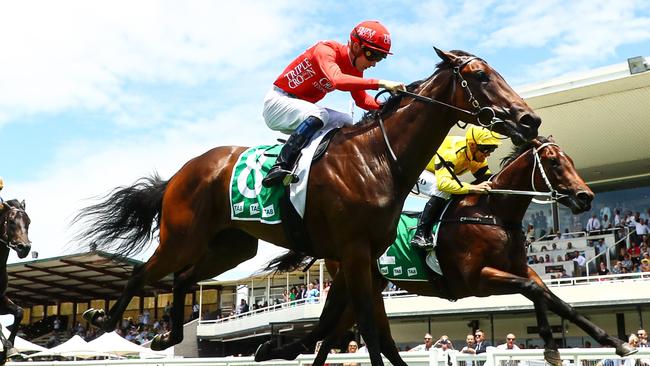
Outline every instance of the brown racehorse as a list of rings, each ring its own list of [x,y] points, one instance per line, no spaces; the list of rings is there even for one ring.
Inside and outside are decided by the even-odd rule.
[[[636,352],[630,345],[610,336],[603,330],[578,313],[574,309],[551,292],[536,273],[527,264],[525,240],[522,230],[522,220],[533,196],[528,195],[506,194],[473,195],[455,197],[444,213],[439,233],[436,251],[444,277],[433,276],[434,283],[392,280],[396,286],[414,294],[456,299],[472,296],[482,297],[496,295],[519,293],[533,301],[540,334],[545,344],[545,359],[553,365],[562,365],[546,314],[547,308],[562,317],[574,323],[603,345],[615,347],[617,354],[623,356]],[[575,170],[572,160],[551,140],[540,137],[532,142],[520,146],[504,161],[505,167],[491,179],[494,189],[513,190],[530,194],[535,191],[552,192],[558,201],[571,209],[574,214],[588,211],[594,195]],[[318,325],[312,332],[296,343],[308,346],[319,339],[325,338],[313,365],[323,365],[335,338],[353,325],[353,307],[344,306],[343,313],[328,313],[324,310]],[[296,346],[272,350],[268,342],[258,349],[256,360],[263,360],[271,358],[295,358]],[[380,295],[387,282],[375,267],[374,275],[375,305],[382,309]],[[382,352],[395,364],[403,364],[396,358],[392,340],[382,338],[381,345],[392,349],[382,348]],[[336,276],[326,302],[339,302],[339,298],[331,297],[336,286],[346,286],[345,278]],[[381,335],[387,336],[387,319],[381,317],[376,320]],[[338,263],[325,260],[331,275],[338,271]],[[470,218],[493,217],[498,221],[490,223],[486,220],[478,223]],[[342,308],[327,303],[325,308],[342,310]],[[336,288],[335,294],[341,294],[341,288]]]
[[[413,94],[391,97],[372,122],[342,129],[335,135],[324,157],[312,167],[307,196],[305,224],[313,245],[303,250],[311,256],[338,260],[342,265],[342,273],[354,280],[356,287],[347,295],[359,314],[365,314],[359,320],[360,328],[372,351],[373,361],[380,365],[379,338],[373,324],[373,305],[366,300],[372,296],[372,261],[395,239],[397,218],[412,186],[452,126],[460,120],[476,124],[487,106],[494,111],[499,122],[493,125],[494,130],[519,141],[534,138],[541,120],[531,109],[485,61],[462,51],[445,52],[436,50],[442,61],[431,77],[408,86]],[[156,217],[158,221],[160,243],[152,257],[140,268],[135,269],[121,297],[108,312],[91,309],[85,314],[88,320],[107,331],[114,329],[132,297],[146,283],[156,281],[170,273],[175,273],[171,332],[154,339],[152,349],[164,349],[181,341],[184,297],[189,287],[199,280],[216,276],[255,256],[259,239],[284,247],[289,247],[282,226],[232,220],[229,198],[229,185],[234,164],[246,147],[227,146],[215,148],[189,161],[167,182],[155,177],[113,191],[100,203],[83,210],[74,220],[91,223],[78,237],[88,245],[94,244],[100,249],[112,248],[117,255],[129,255],[139,251],[149,242]]]
[[[0,314],[10,314],[14,316],[13,324],[9,326],[10,332],[9,338],[6,341],[0,332],[4,349],[0,355],[0,364],[4,364],[7,355],[11,355],[18,352],[13,345],[19,325],[23,317],[23,309],[15,304],[6,296],[6,292],[8,284],[8,275],[6,269],[6,265],[9,254],[11,250],[15,251],[19,258],[25,258],[31,250],[31,243],[28,237],[28,231],[30,223],[30,219],[25,211],[25,201],[10,200],[0,204],[0,262],[3,263],[2,270],[0,274]]]

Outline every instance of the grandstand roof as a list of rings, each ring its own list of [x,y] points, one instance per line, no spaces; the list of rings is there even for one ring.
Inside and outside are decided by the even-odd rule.
[[[650,121],[650,71],[630,75],[627,63],[622,63],[573,74],[539,83],[523,86],[516,89],[533,109],[539,114],[543,121],[539,132],[543,135],[553,135],[558,144],[571,156],[581,176],[597,191],[621,188],[622,183],[647,184],[650,180],[650,145],[647,140]],[[490,158],[491,166],[498,166],[498,162],[509,152],[508,148],[500,148]],[[455,130],[451,133],[462,133]]]
[[[143,262],[126,258],[112,258],[110,254],[102,252],[90,252],[17,263],[7,265],[9,280],[7,292],[7,296],[21,306],[27,306],[51,304],[62,302],[74,302],[81,303],[96,299],[115,299],[120,296],[135,266]],[[158,293],[167,293],[172,291],[173,277],[170,275],[152,285],[145,286],[138,296],[153,296]]]

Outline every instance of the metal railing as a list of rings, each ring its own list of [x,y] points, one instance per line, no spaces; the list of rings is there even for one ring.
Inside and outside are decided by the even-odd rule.
[[[645,281],[650,280],[650,272],[639,272],[635,273],[620,274],[601,276],[590,276],[552,279],[544,279],[544,282],[550,287],[557,287],[583,285],[607,281]],[[205,319],[201,317],[198,324],[215,324],[227,322],[265,314],[270,312],[279,311],[309,304],[319,304],[325,300],[320,296],[319,298],[301,299],[286,303],[271,305],[267,307],[240,314],[236,314],[218,319]],[[384,299],[391,298],[395,298],[414,297],[419,295],[411,294],[404,290],[399,290],[395,291],[383,291],[382,295]]]
[[[586,275],[589,276],[590,274],[590,265],[595,264],[597,259],[604,255],[606,259],[605,258],[606,263],[611,263],[610,255],[609,253],[612,248],[616,248],[620,243],[625,242],[627,247],[629,247],[629,239],[631,232],[629,227],[615,228],[616,232],[617,230],[624,229],[625,234],[621,238],[605,248],[601,253],[597,254],[585,263],[586,271]]]

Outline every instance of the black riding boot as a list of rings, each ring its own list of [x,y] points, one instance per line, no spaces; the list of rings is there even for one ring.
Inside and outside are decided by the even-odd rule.
[[[438,216],[441,209],[443,209],[447,200],[433,195],[427,203],[419,218],[417,229],[415,235],[411,241],[411,245],[421,248],[431,247],[433,245],[432,240],[432,232],[434,221]]]
[[[298,126],[294,132],[290,136],[278,155],[276,162],[264,179],[262,181],[262,185],[268,188],[281,183],[287,185],[298,181],[298,177],[291,173],[302,148],[308,143],[311,138],[324,124],[318,117],[310,116]]]

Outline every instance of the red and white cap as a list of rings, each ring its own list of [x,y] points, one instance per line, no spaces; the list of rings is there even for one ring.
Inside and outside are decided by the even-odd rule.
[[[369,48],[388,54],[393,54],[390,52],[391,44],[390,32],[378,21],[365,21],[358,24],[350,33],[350,40],[353,42],[360,42],[362,46]]]

